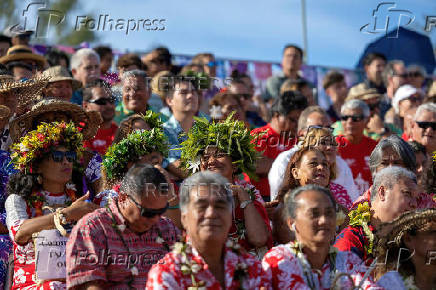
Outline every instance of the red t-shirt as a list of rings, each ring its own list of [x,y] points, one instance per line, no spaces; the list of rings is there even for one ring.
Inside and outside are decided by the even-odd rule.
[[[348,141],[345,136],[341,135],[337,137],[337,141],[339,145],[338,150],[339,155],[344,159],[352,171],[354,180],[358,189],[362,193],[369,189],[369,188],[372,183],[372,178],[369,166],[369,158],[377,143],[376,141],[368,137],[364,136],[359,144],[353,144]]]
[[[93,139],[88,140],[84,142],[84,146],[89,149],[93,151],[97,151],[99,154],[103,156],[106,152],[107,148],[112,144],[115,134],[118,128],[118,126],[114,123],[112,123],[110,128],[108,129],[99,128],[96,135]]]
[[[280,134],[275,131],[268,122],[268,124],[262,127],[252,130],[251,133],[255,137],[254,141],[255,145],[255,149],[259,152],[263,152],[263,156],[267,157],[274,160],[281,152],[286,151],[290,149],[294,146],[296,142],[296,138],[292,138],[289,134]],[[263,178],[259,178],[259,181],[249,180],[260,192],[262,196],[270,196],[270,189],[268,180],[267,176]]]

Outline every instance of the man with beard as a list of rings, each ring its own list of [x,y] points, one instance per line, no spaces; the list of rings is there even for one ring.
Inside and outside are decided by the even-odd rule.
[[[115,113],[115,99],[113,96],[108,84],[103,81],[99,81],[98,83],[84,90],[83,97],[83,107],[85,111],[95,111],[99,112],[104,122],[100,126],[95,137],[85,142],[84,146],[102,155],[104,155],[107,148],[111,145],[118,127],[113,120]]]

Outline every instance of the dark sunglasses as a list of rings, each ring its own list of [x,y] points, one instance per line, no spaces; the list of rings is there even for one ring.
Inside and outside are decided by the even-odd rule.
[[[420,128],[424,129],[424,130],[431,127],[433,129],[431,130],[436,130],[436,122],[416,122]]]
[[[406,78],[410,75],[406,73],[400,74],[396,74],[396,73],[392,76],[395,76],[403,78]]]
[[[408,75],[408,77],[420,77],[423,75],[419,72],[409,72]]]
[[[353,122],[359,122],[363,120],[364,118],[364,116],[362,115],[355,116],[349,115],[343,115],[342,117],[341,115],[341,120],[343,121],[347,121],[350,117]]]
[[[249,94],[239,94],[242,98],[246,100],[250,99],[251,95]]]
[[[102,106],[106,105],[107,103],[114,104],[115,102],[115,98],[99,98],[99,99],[87,101],[90,103],[96,104]]]
[[[72,162],[76,161],[77,157],[77,153],[73,151],[65,151],[67,152],[59,151],[52,151],[51,154],[53,161],[58,162],[62,162],[65,156],[68,162],[72,163]]]
[[[308,132],[314,129],[325,129],[329,131],[331,133],[333,133],[334,129],[332,127],[326,126],[312,125],[308,127],[306,131],[306,136]]]
[[[156,209],[150,209],[142,207],[134,198],[129,195],[127,195],[134,203],[138,208],[141,212],[140,211],[141,216],[145,217],[146,218],[152,218],[156,216],[156,215],[160,216],[165,213],[169,206],[169,205],[168,201],[166,205],[164,208]]]

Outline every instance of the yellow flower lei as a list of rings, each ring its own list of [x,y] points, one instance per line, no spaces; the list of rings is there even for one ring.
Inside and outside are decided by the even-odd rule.
[[[369,228],[368,223],[370,222],[371,216],[370,207],[367,201],[363,203],[360,203],[357,208],[349,212],[349,214],[348,214],[350,218],[349,225],[352,226],[362,226],[363,229],[370,243],[369,246],[364,246],[367,253],[370,254],[373,252],[374,239],[374,235],[370,229]]]
[[[16,143],[11,146],[12,153],[11,158],[16,169],[23,170],[29,170],[31,174],[31,165],[36,159],[42,157],[43,154],[51,150],[55,146],[63,145],[68,149],[77,152],[79,156],[83,150],[83,143],[82,145],[83,136],[73,122],[68,123],[60,122],[54,122],[50,123],[42,123],[38,125],[37,129],[29,132]]]

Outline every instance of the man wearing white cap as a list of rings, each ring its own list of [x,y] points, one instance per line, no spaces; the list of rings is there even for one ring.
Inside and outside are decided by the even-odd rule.
[[[405,84],[397,89],[395,93],[394,98],[392,103],[395,114],[399,123],[399,128],[403,128],[405,113],[408,110],[414,107],[418,107],[422,102],[423,98],[420,90],[408,84]]]

